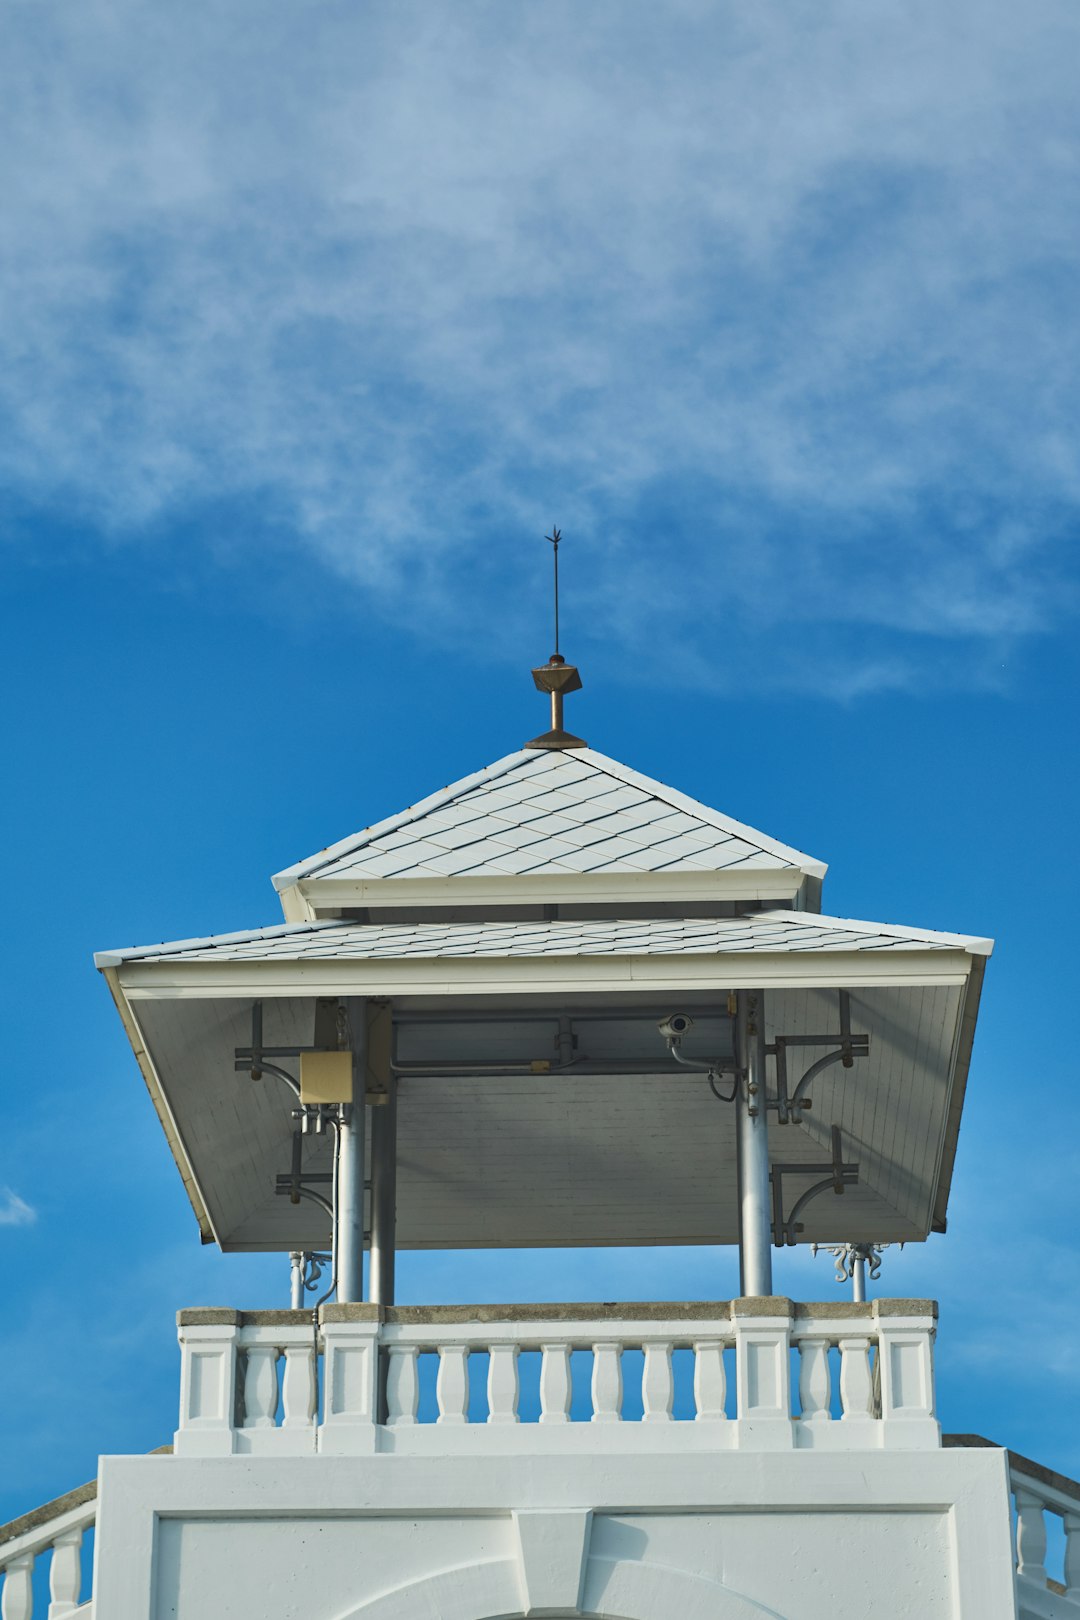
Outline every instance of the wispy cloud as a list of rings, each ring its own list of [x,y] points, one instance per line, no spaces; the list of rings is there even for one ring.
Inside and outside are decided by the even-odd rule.
[[[37,1219],[37,1212],[23,1199],[9,1187],[0,1187],[0,1226],[22,1227],[34,1224]]]
[[[1067,545],[1080,515],[1080,456],[1065,426],[1080,408],[1075,221],[1080,196],[1080,118],[1073,80],[1080,16],[1065,0],[1033,0],[1022,18],[1005,0],[867,7],[858,0],[756,7],[683,0],[660,9],[616,3],[407,4],[375,14],[332,2],[269,12],[245,0],[226,11],[91,0],[79,8],[12,2],[0,90],[9,126],[4,352],[0,356],[1,471],[25,512],[60,511],[107,544],[208,529],[229,510],[229,549],[286,534],[298,553],[392,610],[419,599],[448,636],[467,614],[461,546],[472,546],[509,646],[519,639],[520,545],[555,514],[580,543],[579,586],[607,639],[679,648],[678,678],[817,688],[835,694],[993,679],[1005,649],[1051,628],[1075,607]],[[731,654],[722,678],[708,652],[722,623]]]

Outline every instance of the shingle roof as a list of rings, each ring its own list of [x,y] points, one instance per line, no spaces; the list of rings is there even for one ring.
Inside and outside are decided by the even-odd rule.
[[[279,891],[305,879],[437,878],[473,876],[740,870],[796,870],[820,878],[825,865],[591,749],[570,752],[522,750],[275,876]]]
[[[561,921],[540,923],[370,924],[327,922],[282,925],[248,932],[98,954],[98,967],[114,966],[129,959],[172,961],[341,960],[466,957],[529,957],[587,955],[647,955],[771,952],[887,951],[961,949],[980,955],[989,953],[989,940],[798,912],[770,911],[729,918]]]

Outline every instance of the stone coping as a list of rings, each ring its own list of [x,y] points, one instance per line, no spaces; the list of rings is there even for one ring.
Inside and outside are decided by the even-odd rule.
[[[44,1526],[63,1515],[96,1499],[98,1486],[95,1479],[77,1487],[0,1527],[0,1548],[21,1536]],[[149,1456],[171,1455],[174,1447],[170,1444],[154,1449]]]
[[[1075,1497],[1080,1509],[1080,1483],[1043,1465],[1037,1463],[982,1436],[969,1434],[942,1435],[942,1446],[949,1448],[980,1448],[1006,1450],[1010,1467],[1018,1473],[1026,1475],[1065,1495]]]
[[[839,1321],[873,1321],[891,1318],[938,1317],[936,1300],[882,1298],[859,1304],[851,1301],[819,1302],[795,1302],[784,1296],[752,1296],[722,1301],[483,1304],[384,1307],[369,1303],[323,1305],[319,1312],[320,1323],[370,1323],[405,1326],[594,1321],[611,1322],[729,1321],[739,1317],[792,1317],[797,1322],[818,1320]],[[294,1327],[311,1321],[310,1310],[241,1311],[229,1308],[188,1308],[177,1312],[177,1326]]]

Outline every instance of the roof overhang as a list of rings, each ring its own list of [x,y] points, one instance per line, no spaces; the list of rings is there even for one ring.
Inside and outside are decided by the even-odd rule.
[[[292,1129],[289,1094],[235,1072],[232,1054],[249,1038],[251,1006],[258,999],[282,1044],[310,1042],[315,998],[357,996],[390,1001],[402,1024],[426,1018],[471,1057],[496,1020],[535,1045],[538,1018],[624,1019],[643,1058],[630,1071],[588,1076],[436,1071],[400,1082],[400,1243],[402,1248],[734,1241],[734,1144],[730,1113],[711,1097],[703,1077],[674,1070],[651,1021],[677,1008],[723,1011],[730,989],[764,989],[770,1040],[836,1027],[837,989],[852,993],[853,1027],[870,1033],[870,1053],[847,1071],[838,1064],[814,1082],[814,1108],[798,1125],[770,1126],[770,1149],[777,1163],[827,1157],[830,1124],[841,1123],[845,1149],[862,1167],[859,1186],[810,1205],[802,1241],[919,1239],[943,1227],[988,941],[893,929],[890,944],[845,948],[543,952],[534,942],[529,954],[440,954],[432,945],[413,955],[302,957],[299,948],[353,934],[361,941],[394,937],[394,930],[316,926],[235,937],[231,948],[271,952],[239,960],[205,942],[99,956],[205,1237],[230,1250],[320,1247],[328,1240],[321,1214],[310,1205],[298,1213],[274,1193],[274,1176],[288,1168]],[[789,914],[798,935],[823,921]],[[874,924],[846,925],[875,941]]]
[[[539,906],[667,907],[674,908],[712,904],[768,903],[815,911],[819,910],[820,878],[797,867],[741,867],[733,870],[595,874],[561,873],[487,876],[465,875],[443,878],[339,878],[303,877],[280,888],[279,895],[286,922],[301,922],[334,916],[354,909],[422,912],[474,907],[528,908]]]

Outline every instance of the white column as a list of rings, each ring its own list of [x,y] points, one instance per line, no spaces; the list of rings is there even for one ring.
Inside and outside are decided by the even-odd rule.
[[[0,1599],[0,1615],[3,1620],[32,1620],[33,1604],[32,1575],[35,1558],[33,1553],[27,1553],[13,1560],[8,1564],[4,1573],[3,1593]]]
[[[541,1411],[539,1420],[541,1424],[568,1424],[571,1404],[572,1388],[570,1365],[570,1346],[564,1342],[553,1343],[544,1343],[541,1348],[542,1356],[540,1382]]]
[[[337,1302],[343,1304],[360,1302],[363,1298],[365,1127],[366,1053],[366,1002],[361,998],[350,998],[347,1004],[353,1062],[353,1102],[343,1106],[338,1148],[339,1155],[337,1221]]]
[[[180,1424],[174,1442],[178,1456],[230,1456],[235,1448],[236,1384],[239,1313],[228,1309],[181,1311],[178,1334],[181,1350]]]
[[[397,1128],[397,1083],[392,1074],[388,1079],[386,1099],[371,1108],[371,1223],[369,1291],[371,1302],[382,1305],[393,1305],[395,1293]]]
[[[736,1385],[738,1421],[738,1443],[756,1449],[790,1449],[794,1444],[790,1386],[790,1348],[792,1324],[791,1300],[775,1297],[769,1299],[767,1315],[761,1308],[762,1302],[756,1298],[735,1300],[731,1303],[736,1344]]]
[[[74,1613],[79,1605],[82,1582],[81,1557],[83,1530],[76,1528],[58,1535],[53,1543],[49,1585],[50,1597],[47,1620],[60,1620]]]
[[[724,1361],[724,1341],[720,1339],[698,1340],[694,1345],[694,1390],[697,1421],[716,1420],[726,1420],[726,1373]]]
[[[356,1455],[375,1451],[375,1428],[377,1412],[377,1370],[379,1331],[378,1313],[371,1307],[352,1308],[342,1305],[323,1306],[321,1313],[324,1348],[324,1420],[319,1432],[318,1451],[333,1454]]]
[[[737,1061],[743,1072],[737,1091],[737,1116],[740,1214],[740,1275],[742,1296],[767,1296],[772,1294],[771,1211],[766,1094],[765,1014],[764,995],[762,991],[740,991],[737,995],[736,1038]]]

